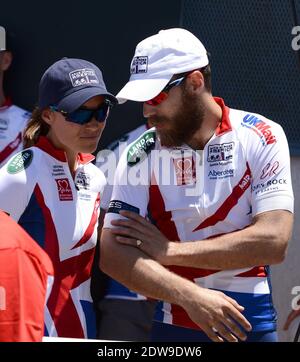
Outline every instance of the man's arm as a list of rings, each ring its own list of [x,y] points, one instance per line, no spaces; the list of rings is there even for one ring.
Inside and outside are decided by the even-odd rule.
[[[163,265],[174,265],[210,269],[220,269],[225,270],[245,268],[257,265],[269,265],[279,263],[284,260],[288,242],[291,235],[293,220],[293,214],[288,211],[282,210],[276,210],[259,214],[254,217],[252,224],[244,229],[208,239],[197,241],[188,241],[179,243],[170,241],[153,225],[140,216],[126,211],[122,211],[122,215],[128,217],[128,220],[113,220],[112,225],[119,227],[111,231],[116,235],[122,235],[122,237],[117,236],[117,241],[126,244],[136,246],[136,240],[139,239],[143,241],[140,249]]]
[[[121,244],[116,241],[111,229],[102,229],[101,241],[100,266],[103,271],[129,288],[149,297],[166,301],[167,302],[177,304],[184,308],[192,320],[201,327],[206,334],[214,341],[221,341],[222,339],[214,332],[213,328],[218,331],[222,337],[230,341],[235,341],[236,339],[233,334],[242,339],[246,338],[244,334],[233,321],[238,322],[245,330],[250,330],[251,326],[241,313],[243,307],[239,306],[235,301],[224,294],[219,292],[202,288],[191,282],[171,272],[140,250],[136,248]],[[233,333],[229,332],[230,329]]]

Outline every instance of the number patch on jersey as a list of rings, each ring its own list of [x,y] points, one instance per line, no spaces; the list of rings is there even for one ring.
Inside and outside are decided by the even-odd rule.
[[[23,151],[19,153],[8,163],[7,168],[7,172],[11,174],[15,174],[20,172],[27,168],[31,164],[33,157],[33,151],[29,149]]]

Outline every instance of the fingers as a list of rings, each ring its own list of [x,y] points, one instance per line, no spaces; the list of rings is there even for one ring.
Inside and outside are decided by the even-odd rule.
[[[143,225],[151,225],[145,218],[138,214],[134,212],[126,210],[121,210],[120,213],[123,216],[127,217],[127,218],[135,221]]]
[[[225,327],[226,327],[236,336],[240,339],[242,340],[246,340],[247,339],[247,335],[239,328],[237,324],[232,321],[230,317],[226,317],[226,318],[224,322]]]
[[[233,319],[235,321],[239,324],[247,331],[251,331],[252,329],[251,325],[248,321],[233,305],[229,304],[228,307],[228,311],[227,311],[229,318]]]
[[[117,236],[116,239],[119,243],[126,245],[128,245],[132,246],[137,247],[137,243],[136,242],[137,240],[135,239],[124,237]]]
[[[238,339],[227,329],[225,327],[222,323],[216,323],[215,325],[215,329],[220,336],[224,338],[229,342],[238,342]]]
[[[224,341],[220,336],[216,334],[212,327],[208,327],[201,325],[201,328],[204,333],[214,342],[224,342]]]
[[[237,301],[231,298],[225,294],[223,293],[224,296],[227,301],[229,302],[236,308],[240,311],[244,311],[244,307],[237,303]]]
[[[111,233],[117,236],[121,236],[128,237],[135,240],[140,239],[145,240],[145,238],[141,236],[143,236],[144,235],[140,233],[135,230],[126,228],[113,228],[115,229],[111,229]]]
[[[124,227],[124,228],[136,230],[144,234],[147,232],[147,228],[146,228],[141,224],[135,221],[130,220],[118,219],[116,220],[112,220],[111,223],[114,226]]]

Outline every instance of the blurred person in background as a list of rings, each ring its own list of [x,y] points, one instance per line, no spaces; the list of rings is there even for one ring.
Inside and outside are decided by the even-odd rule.
[[[3,27],[0,31],[0,35],[2,42],[2,46],[0,46],[0,167],[14,154],[20,151],[23,147],[22,140],[24,129],[30,117],[30,113],[19,107],[13,104],[11,98],[4,93],[4,82],[5,74],[11,66],[13,59],[13,54],[11,50],[11,38],[5,31]]]

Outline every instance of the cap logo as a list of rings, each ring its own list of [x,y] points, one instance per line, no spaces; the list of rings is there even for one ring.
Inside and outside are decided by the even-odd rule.
[[[83,68],[85,69],[81,69],[75,70],[69,73],[70,78],[73,86],[74,87],[91,84],[99,84],[99,80],[97,76],[96,75],[94,70],[89,68]]]
[[[148,56],[136,56],[138,57],[134,57],[131,64],[131,71],[130,69],[131,74],[147,73],[148,67]]]

